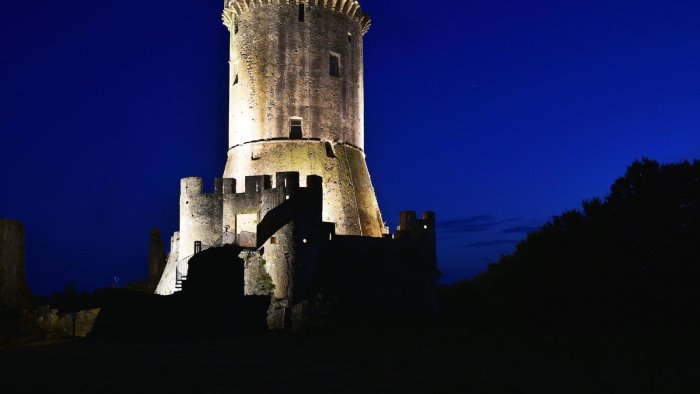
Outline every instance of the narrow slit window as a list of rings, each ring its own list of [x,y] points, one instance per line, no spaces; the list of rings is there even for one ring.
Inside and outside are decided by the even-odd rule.
[[[238,84],[239,80],[239,77],[237,72],[234,77],[233,84],[234,85]]]
[[[239,29],[239,23],[236,19],[234,22],[234,35],[238,33]]]
[[[330,55],[330,74],[331,76],[340,77],[340,56],[336,54],[332,53]]]
[[[305,4],[301,3],[303,4],[299,4],[298,19],[299,22],[304,22],[305,20]]]
[[[290,124],[290,134],[289,138],[292,139],[302,139],[303,131],[303,124],[302,119],[291,119]]]
[[[353,37],[351,33],[348,33],[348,41],[350,44],[353,40]]]

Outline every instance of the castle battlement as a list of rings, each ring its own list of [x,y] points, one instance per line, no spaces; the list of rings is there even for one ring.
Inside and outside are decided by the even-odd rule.
[[[182,197],[190,197],[205,196],[214,197],[230,195],[240,195],[241,197],[253,195],[261,195],[266,191],[280,188],[286,190],[292,190],[300,188],[300,176],[299,172],[277,172],[274,176],[276,187],[272,188],[272,175],[245,176],[244,189],[238,192],[236,179],[230,178],[215,178],[213,192],[204,192],[204,182],[202,177],[192,177],[182,178],[180,191]],[[322,178],[318,176],[307,176],[307,188],[318,188],[322,187]]]
[[[361,10],[360,2],[356,0],[225,0],[225,7],[222,18],[225,26],[231,30],[234,24],[234,19],[249,11],[253,8],[260,7],[270,4],[303,4],[309,7],[321,7],[332,12],[346,15],[360,24],[363,34],[367,33],[371,25],[371,18]]]
[[[214,190],[213,192],[204,192],[204,183],[202,177],[189,177],[181,179],[181,185],[180,189],[181,195],[186,196],[209,195],[222,195],[224,188],[224,180],[217,178],[215,179]],[[235,180],[232,180],[234,183],[235,185]]]

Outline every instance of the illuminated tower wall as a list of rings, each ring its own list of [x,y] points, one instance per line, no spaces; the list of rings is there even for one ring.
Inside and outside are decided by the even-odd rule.
[[[227,0],[225,4],[223,19],[230,32],[230,69],[229,148],[224,178],[234,178],[243,185],[245,176],[261,175],[292,171],[299,172],[303,188],[308,175],[317,175],[323,178],[323,221],[336,223],[337,234],[379,237],[386,232],[365,160],[364,133],[363,38],[369,28],[370,20],[361,10],[356,0]]]

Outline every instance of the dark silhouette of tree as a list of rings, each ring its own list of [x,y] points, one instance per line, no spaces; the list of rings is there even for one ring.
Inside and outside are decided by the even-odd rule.
[[[517,246],[514,253],[489,266],[488,270],[471,281],[460,283],[446,290],[447,309],[460,299],[473,315],[485,322],[542,328],[599,328],[638,325],[658,327],[691,324],[695,319],[700,293],[697,283],[700,272],[700,161],[663,165],[651,160],[644,159],[631,164],[624,176],[615,181],[607,198],[585,201],[580,210],[572,210],[555,217]]]

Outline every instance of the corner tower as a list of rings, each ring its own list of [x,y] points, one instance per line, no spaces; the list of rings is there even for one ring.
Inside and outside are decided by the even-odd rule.
[[[365,160],[364,135],[363,35],[369,30],[370,20],[361,10],[357,0],[226,0],[222,18],[230,33],[230,55],[229,148],[224,178],[233,178],[242,185],[246,177],[283,172],[299,172],[302,183],[312,174],[323,177],[323,221],[336,223],[337,234],[379,237],[386,232]]]

